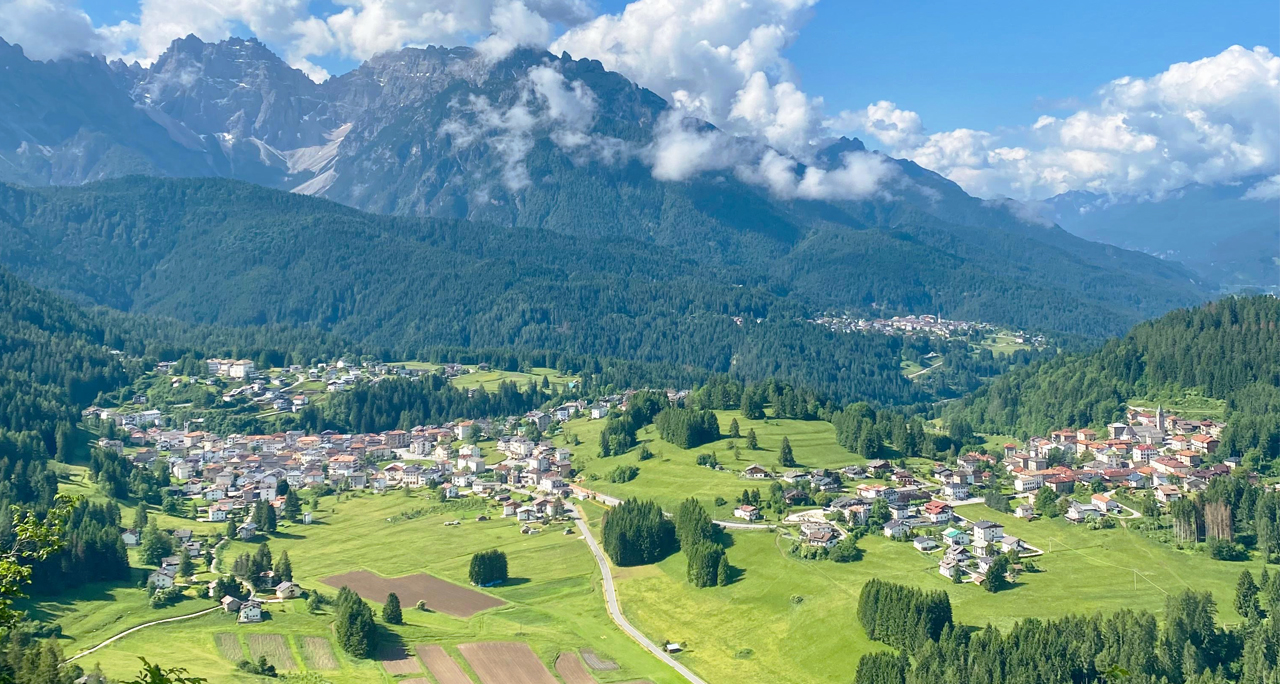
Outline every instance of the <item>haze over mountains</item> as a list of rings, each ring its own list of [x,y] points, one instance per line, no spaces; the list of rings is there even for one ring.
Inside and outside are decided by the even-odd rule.
[[[1044,216],[1071,232],[1086,239],[1137,250],[1184,263],[1202,277],[1229,290],[1247,287],[1273,287],[1280,283],[1280,196],[1260,196],[1250,188],[1266,186],[1264,177],[1254,177],[1234,185],[1209,186],[1197,184],[1187,186],[1158,201],[1124,196],[1114,197],[1085,192],[1066,193],[1045,201]]]

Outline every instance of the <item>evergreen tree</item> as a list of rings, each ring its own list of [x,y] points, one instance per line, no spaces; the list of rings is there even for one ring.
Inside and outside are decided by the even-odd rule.
[[[1246,569],[1240,573],[1235,592],[1234,607],[1239,615],[1248,620],[1262,618],[1262,613],[1259,601],[1259,589],[1250,571]]]
[[[782,467],[791,468],[796,466],[796,462],[794,458],[791,445],[788,438],[784,436],[782,442],[779,455],[779,463]]]
[[[285,499],[283,507],[283,513],[286,520],[293,522],[297,520],[301,515],[301,502],[296,492],[289,490],[285,495]]]
[[[472,557],[469,570],[469,578],[472,584],[479,586],[490,586],[504,582],[508,579],[508,570],[506,554],[498,549],[477,552]]]
[[[759,448],[756,434],[754,428],[750,428],[747,435],[747,449],[753,451]]]
[[[602,524],[603,548],[617,566],[631,566],[657,562],[674,551],[677,545],[674,524],[664,516],[660,507],[655,502],[630,499],[604,513]]]
[[[740,427],[738,422],[736,418],[732,418],[729,429],[729,438],[736,439],[740,438]]]
[[[368,658],[376,651],[376,627],[371,609],[355,592],[344,586],[339,590],[334,606],[334,626],[338,642],[345,652],[356,658]]]
[[[179,561],[177,569],[177,575],[185,577],[191,577],[194,573],[194,565],[187,549],[184,546],[179,553]]]
[[[148,527],[149,520],[146,502],[139,502],[135,512],[132,529],[142,532]]]
[[[291,563],[287,550],[282,552],[274,567],[274,574],[277,581],[286,581],[293,582],[293,577]]]
[[[402,615],[400,601],[396,593],[393,592],[388,594],[387,598],[383,606],[382,613],[383,622],[387,624],[398,625],[402,624]]]

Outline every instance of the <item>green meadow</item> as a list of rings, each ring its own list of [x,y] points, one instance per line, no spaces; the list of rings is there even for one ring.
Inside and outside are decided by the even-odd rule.
[[[1245,567],[1259,573],[1261,562],[1229,563],[1159,544],[1122,528],[1094,531],[1058,519],[1027,522],[993,512],[979,504],[959,508],[962,515],[1004,523],[1007,531],[1047,551],[1035,560],[1040,572],[1022,574],[1014,588],[993,595],[972,584],[954,585],[937,572],[937,554],[920,554],[909,544],[869,535],[860,542],[866,553],[861,561],[848,564],[793,559],[786,552],[787,542],[771,532],[733,532],[727,553],[733,566],[741,571],[741,577],[728,587],[697,589],[684,582],[685,558],[679,553],[655,565],[617,570],[619,596],[628,618],[654,640],[678,641],[687,647],[681,659],[710,682],[739,681],[835,682],[852,680],[859,656],[884,647],[867,640],[855,616],[860,588],[872,577],[949,593],[957,622],[1006,628],[1022,618],[1111,611],[1123,607],[1162,613],[1166,594],[1189,588],[1212,591],[1218,601],[1220,622],[1240,621],[1231,606],[1236,580]]]
[[[463,619],[404,606],[404,625],[386,629],[404,644],[439,643],[452,650],[457,644],[483,640],[527,641],[550,668],[558,652],[586,647],[621,664],[621,670],[601,674],[602,682],[648,679],[658,684],[678,681],[673,673],[612,625],[605,610],[596,566],[587,546],[576,534],[564,535],[565,525],[548,526],[540,534],[522,535],[515,520],[502,518],[479,502],[436,504],[423,492],[344,496],[342,502],[327,496],[310,526],[284,524],[268,541],[275,557],[288,550],[296,581],[306,589],[332,596],[337,591],[320,582],[325,577],[363,568],[388,577],[424,572],[465,586],[471,554],[494,547],[507,553],[512,579],[505,585],[484,590],[509,604]],[[235,664],[217,654],[215,633],[281,634],[301,665],[304,637],[331,637],[331,619],[327,614],[309,615],[300,599],[269,606],[270,619],[248,627],[221,613],[140,630],[85,658],[84,668],[99,663],[110,677],[133,673],[140,655],[155,661],[180,664],[212,681],[259,681],[235,671]],[[141,589],[117,588],[108,597],[97,593],[69,595],[33,606],[64,626],[64,650],[71,655],[133,625],[170,614],[145,608],[145,596]],[[340,670],[320,673],[334,684],[395,680],[372,661],[357,661],[339,653]],[[225,562],[256,547],[256,543],[233,542],[224,546],[218,557]],[[105,627],[89,616],[129,605],[128,620],[109,621]],[[171,612],[192,612],[213,603],[191,599]],[[482,512],[497,519],[476,521]]]
[[[691,496],[699,499],[715,517],[731,516],[735,499],[747,488],[768,489],[769,481],[741,479],[738,472],[754,463],[781,472],[788,470],[777,463],[783,437],[789,440],[798,468],[833,468],[865,463],[865,459],[849,452],[837,443],[834,427],[826,422],[773,419],[746,420],[737,411],[717,411],[721,432],[728,435],[731,420],[738,419],[742,438],[726,438],[689,450],[681,449],[660,439],[654,426],[647,426],[638,433],[638,440],[654,454],[654,459],[638,461],[640,446],[625,454],[600,459],[599,435],[606,421],[578,419],[568,422],[556,444],[568,444],[573,451],[575,466],[586,479],[583,483],[587,488],[620,498],[654,499],[670,511]],[[621,484],[609,482],[608,474],[622,464],[637,466],[639,474],[634,480]],[[714,470],[697,464],[697,456],[704,453],[714,453],[724,470]],[[758,450],[748,450],[746,436],[752,428],[757,434]],[[717,508],[714,501],[719,496],[728,504]],[[574,435],[581,444],[573,446],[567,435]]]

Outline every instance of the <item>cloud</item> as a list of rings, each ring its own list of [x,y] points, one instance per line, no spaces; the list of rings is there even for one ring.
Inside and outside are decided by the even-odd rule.
[[[520,82],[514,101],[505,106],[494,104],[484,96],[472,96],[464,103],[453,103],[454,115],[443,124],[439,132],[440,137],[449,137],[456,147],[463,148],[482,142],[494,150],[503,161],[502,183],[509,191],[517,192],[531,183],[525,161],[534,146],[537,134],[544,133],[561,149],[574,153],[585,152],[587,156],[611,163],[626,152],[621,141],[590,133],[596,119],[597,97],[582,81],[569,82],[554,66],[532,66]]]
[[[712,0],[635,0],[620,13],[601,16],[567,31],[551,45],[552,52],[566,51],[574,55],[600,60],[607,69],[616,71],[667,99],[685,116],[703,119],[732,134],[754,136],[790,155],[805,158],[813,152],[811,143],[821,136],[821,99],[808,97],[797,85],[793,66],[781,55],[811,16],[816,0]]]
[[[80,7],[56,0],[3,0],[0,4],[0,36],[11,43],[21,45],[27,57],[37,60],[50,60],[85,51],[104,52],[110,48],[110,39],[95,29],[89,16]]]
[[[1022,199],[1044,198],[1070,190],[1086,190],[1106,194],[1128,194],[1158,198],[1189,183],[1221,184],[1261,173],[1274,173],[1280,164],[1280,59],[1263,46],[1249,50],[1236,45],[1217,55],[1193,62],[1174,64],[1168,70],[1147,79],[1124,77],[1100,87],[1091,105],[1064,117],[1040,116],[1035,123],[1019,131],[1027,140],[1021,145],[1004,144],[1000,134],[964,129],[926,134],[918,114],[881,101],[859,111],[843,112],[827,122],[832,129],[862,132],[878,140],[891,155],[907,157],[954,180],[971,193],[987,197],[1006,195]]]
[[[379,53],[409,46],[474,44],[487,57],[497,60],[521,45],[545,46],[553,39],[556,26],[572,26],[594,17],[590,0],[338,0],[341,11],[322,17],[311,14],[309,0],[140,0],[138,20],[96,27],[74,0],[3,0],[0,4],[0,35],[26,44],[28,54],[45,60],[84,50],[149,65],[163,53],[174,39],[193,34],[205,41],[225,40],[240,26],[281,53],[286,61],[318,81],[329,75],[313,61],[318,57],[337,55],[362,61]]]
[[[1246,199],[1264,201],[1280,199],[1280,175],[1275,175],[1257,183],[1246,191],[1242,198]]]
[[[804,167],[794,158],[749,138],[734,136],[709,126],[700,120],[683,117],[673,109],[658,121],[654,140],[642,157],[651,165],[653,177],[661,181],[683,181],[708,172],[727,171],[743,182],[766,188],[774,197],[786,200],[854,200],[865,199],[881,192],[881,187],[894,173],[894,167],[880,155],[864,152],[843,153],[839,167],[828,170],[813,166]]]

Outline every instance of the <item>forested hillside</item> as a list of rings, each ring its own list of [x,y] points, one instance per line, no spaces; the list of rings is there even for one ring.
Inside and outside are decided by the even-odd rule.
[[[741,374],[750,378],[779,377],[819,388],[834,396],[861,397],[888,403],[914,402],[925,397],[899,373],[900,343],[891,337],[836,333],[804,322],[805,306],[758,283],[736,281],[729,273],[701,267],[665,249],[621,239],[573,238],[548,231],[442,220],[378,217],[306,197],[220,180],[169,181],[135,178],[82,188],[0,191],[0,261],[33,282],[123,310],[152,313],[200,323],[313,326],[372,346],[394,348],[409,358],[427,346],[542,348]]]
[[[657,180],[646,157],[669,103],[597,62],[521,47],[495,63],[471,48],[412,48],[379,54],[350,72],[317,85],[257,41],[236,38],[212,44],[188,35],[147,68],[81,58],[33,63],[15,49],[0,50],[0,93],[32,94],[0,126],[0,179],[29,184],[74,184],[127,174],[227,177],[323,197],[373,213],[466,220],[511,228],[505,248],[523,247],[520,268],[500,275],[525,278],[535,271],[617,269],[617,259],[597,253],[602,245],[618,244],[623,261],[633,261],[624,245],[644,245],[661,264],[643,266],[656,279],[672,264],[688,260],[721,283],[757,287],[815,309],[864,314],[922,313],[1093,336],[1118,335],[1140,320],[1201,301],[1207,290],[1188,269],[1146,255],[1093,243],[1027,217],[1019,205],[980,200],[930,169],[868,151],[856,139],[840,139],[818,152],[811,164],[827,171],[839,170],[845,155],[871,157],[887,171],[882,191],[861,199],[801,200],[779,195],[726,169],[697,174],[679,182]],[[162,214],[82,198],[59,219],[90,219],[94,245],[120,239],[134,220],[174,216],[192,208],[178,204]],[[538,311],[525,320],[475,321],[485,332],[451,331],[441,343],[474,345],[461,336],[540,343]],[[117,281],[91,283],[117,299],[134,299],[142,275],[126,267]],[[309,272],[290,274],[303,291],[328,266],[360,270],[366,263],[308,257]],[[248,241],[210,241],[188,248],[222,261],[240,259]],[[565,122],[544,97],[548,83],[582,104],[581,116]],[[529,130],[494,129],[489,119],[516,110],[529,114]],[[270,267],[249,257],[255,292],[275,285]],[[136,245],[140,265],[166,240],[152,236],[153,243]],[[240,209],[209,206],[204,220],[242,215]],[[320,300],[324,318],[345,315],[345,304]],[[430,264],[421,293],[435,298],[436,264]],[[419,230],[406,223],[384,223],[377,231],[407,230],[409,242]],[[242,190],[245,202],[244,210],[265,210],[258,195]],[[22,243],[41,234],[21,214]],[[564,146],[566,126],[590,145]],[[295,219],[263,216],[259,220],[287,229]],[[311,226],[325,242],[332,222]],[[396,264],[403,246],[379,254]],[[290,305],[290,318],[313,316]],[[66,285],[81,292],[80,273]],[[378,308],[382,303],[366,297],[360,306]],[[102,117],[89,105],[101,99]],[[589,291],[573,298],[602,299]],[[199,286],[185,281],[179,292]]]
[[[1093,353],[1064,356],[1003,376],[951,411],[951,417],[968,419],[976,429],[995,433],[1040,434],[1065,426],[1103,426],[1120,418],[1127,400],[1137,397],[1197,390],[1206,396],[1227,401],[1228,425],[1221,446],[1225,453],[1243,456],[1252,468],[1271,469],[1280,451],[1280,299],[1263,296],[1250,298],[1228,298],[1193,309],[1176,311],[1159,319],[1138,325],[1125,337],[1111,341]]]

